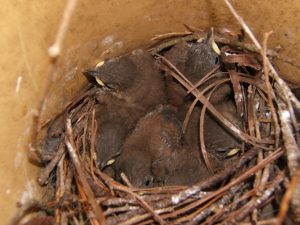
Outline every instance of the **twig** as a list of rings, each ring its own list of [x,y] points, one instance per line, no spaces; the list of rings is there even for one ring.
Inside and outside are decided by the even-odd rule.
[[[213,208],[218,204],[220,199],[223,196],[219,195],[218,195],[207,203],[207,204],[201,207],[194,212],[189,215],[184,215],[173,222],[173,224],[181,224],[183,223],[191,225],[196,224],[197,224],[203,219],[208,216],[213,212]]]
[[[240,176],[236,178],[228,184],[223,187],[219,188],[219,189],[198,202],[197,201],[197,205],[202,203],[214,197],[220,193],[226,191],[231,187],[246,179],[258,170],[264,167],[278,158],[284,153],[281,149],[278,149],[269,156],[263,160],[257,165],[251,168],[244,173]],[[195,194],[204,189],[204,184],[200,183],[189,188],[176,195],[172,196],[172,200],[174,204],[176,204],[182,201]],[[186,208],[188,208],[193,207],[191,206],[190,206]]]
[[[277,115],[276,113],[272,99],[272,96],[274,96],[273,90],[270,83],[269,78],[269,69],[267,61],[268,61],[267,54],[267,42],[269,37],[272,33],[274,31],[269,31],[271,32],[265,33],[264,37],[262,53],[263,57],[264,72],[266,88],[267,88],[268,105],[270,109],[273,121],[274,121],[275,142],[275,148],[278,148],[279,144],[280,127],[279,127]]]
[[[111,178],[107,175],[99,170],[97,170],[98,173],[101,177],[103,179],[110,184],[110,185],[113,189],[127,193],[134,197],[138,202],[140,202],[143,207],[148,210],[155,220],[160,224],[166,224],[165,222],[156,212],[142,197],[135,193],[129,188],[123,185],[118,183]]]
[[[277,219],[276,218],[272,218],[270,219],[257,221],[256,225],[275,225],[277,223]],[[253,225],[253,223],[251,222],[243,222],[239,223],[239,225]]]
[[[229,204],[229,203],[235,195],[236,196],[242,190],[244,190],[247,185],[239,185],[230,189],[229,193],[226,194],[222,196],[222,195],[215,197],[219,200],[211,205],[211,202],[207,203],[208,207],[205,206],[201,207],[205,210],[198,210],[194,213],[190,214],[194,216],[189,216],[190,220],[187,221],[190,221],[186,224],[190,225],[199,224],[200,222],[201,221],[208,217],[210,214],[218,212],[222,210],[225,206]],[[209,224],[209,222],[207,219],[205,222]],[[213,198],[212,202],[214,200]]]
[[[60,55],[62,47],[62,44],[69,26],[71,17],[76,7],[78,0],[68,0],[67,4],[64,10],[63,15],[58,32],[57,33],[54,44],[48,48],[48,53],[51,58],[55,58]]]
[[[225,2],[232,13],[236,18],[238,21],[242,26],[245,31],[250,37],[253,42],[254,42],[255,46],[259,49],[261,49],[261,47],[259,43],[249,28],[244,21],[242,17],[240,17],[233,7],[229,1],[230,0],[224,0],[224,2]]]
[[[156,212],[161,215],[162,218],[167,218],[167,216],[163,214],[172,212],[176,209],[174,208],[179,208],[190,203],[194,201],[194,199],[198,199],[202,198],[208,194],[210,192],[201,192],[197,195],[193,196],[195,198],[191,198],[176,205],[172,205],[170,201],[166,199],[167,201],[162,200],[156,203],[155,204],[156,200],[151,203],[157,208]],[[126,225],[136,224],[138,221],[140,225],[144,224],[152,224],[154,219],[150,219],[151,216],[152,215],[148,212],[139,214],[141,212],[139,211],[135,211],[137,212],[134,214],[134,218],[132,213],[133,212],[129,212],[125,214],[127,215],[122,215],[123,218],[118,221],[126,221]],[[127,222],[128,218],[131,218],[132,216],[133,218],[131,219]],[[146,221],[140,222],[143,220],[145,220]],[[150,218],[147,220],[144,219]]]
[[[284,195],[280,205],[280,209],[277,217],[277,221],[276,225],[280,225],[283,224],[286,214],[288,210],[290,201],[293,196],[299,200],[299,193],[295,193],[297,194],[293,193],[298,191],[296,190],[299,189],[300,177],[300,169],[298,169],[298,170],[292,178],[287,190]],[[299,217],[299,207],[294,214],[294,216]],[[298,214],[295,214],[296,213]],[[299,218],[298,219],[299,221]]]
[[[71,193],[72,185],[74,183],[72,183],[74,175],[74,170],[72,169],[75,169],[71,166],[69,166],[67,172],[65,183],[65,192],[66,194],[70,194]]]
[[[183,32],[174,32],[157,35],[153,35],[155,36],[150,40],[162,40],[172,38],[186,36],[191,34],[194,33],[190,31],[187,31]]]
[[[265,189],[262,195],[248,202],[244,207],[239,210],[241,212],[237,215],[236,215],[234,220],[240,222],[252,211],[255,209],[259,208],[269,199],[276,189],[280,188],[280,183],[283,182],[284,178],[284,173],[282,172],[280,172],[274,179],[270,188]]]
[[[59,182],[60,184],[59,191],[60,189],[59,198],[62,199],[64,195],[65,197],[66,188],[65,184],[66,176],[65,166],[66,162],[64,159],[65,159],[65,155],[63,155],[63,156],[60,160],[58,164],[58,170],[56,171],[59,171]],[[67,214],[66,210],[62,207],[59,208],[61,208],[60,221],[59,225],[67,225],[68,223],[68,219],[66,214]]]
[[[288,165],[290,174],[291,176],[295,175],[296,172],[299,167],[300,161],[299,149],[295,139],[294,138],[292,129],[290,125],[290,114],[288,110],[287,111],[286,106],[280,99],[278,105],[279,116],[281,124],[281,129],[283,137],[284,144],[287,152]]]
[[[126,221],[124,222],[118,223],[121,225],[131,225],[136,224],[150,217],[152,215],[149,213],[145,214],[139,215],[132,217]],[[163,213],[172,211],[172,209],[167,208],[165,209],[161,209],[154,211],[158,214],[162,214]]]
[[[180,209],[168,215],[167,218],[171,218],[176,216],[187,212],[190,210],[200,206],[202,204],[208,201],[222,193],[226,192],[227,191],[232,187],[247,179],[251,176],[258,170],[259,170],[264,167],[268,164],[274,161],[278,158],[284,153],[281,149],[278,149],[260,163],[253,167],[248,170],[240,176],[236,178],[232,181],[223,187],[222,187],[203,198]],[[191,188],[186,190],[185,192],[190,192],[189,196],[196,193],[202,189],[197,189],[198,188],[195,186]],[[178,204],[183,198],[178,198],[178,195],[172,198],[174,204]]]
[[[246,191],[246,190],[247,185],[243,185],[246,186],[246,187],[240,187],[239,189],[239,185],[237,188],[240,190],[240,194],[241,193],[246,192],[242,196],[238,198],[237,197],[229,204],[225,206],[227,207],[219,207],[219,209],[212,217],[205,221],[204,225],[208,225],[215,224],[217,220],[222,221],[222,216],[226,218],[228,218],[228,216],[227,216],[229,212],[232,212],[238,208],[240,208],[241,203],[254,195],[255,195],[255,190],[253,189],[247,192]],[[239,193],[235,193],[238,195]],[[249,183],[248,186],[250,185]]]
[[[189,93],[200,86],[201,85],[209,79],[213,74],[217,75],[219,73],[215,73],[220,67],[220,65],[219,65],[215,67],[210,71],[202,78],[186,93]]]
[[[231,166],[226,168],[222,171],[210,178],[203,182],[201,182],[197,184],[193,187],[186,189],[177,194],[172,196],[172,200],[176,202],[175,203],[183,200],[197,193],[199,189],[200,190],[203,190],[209,188],[223,180],[225,180],[228,176],[236,171],[237,171],[248,161],[252,159],[258,154],[258,150],[256,149],[251,149],[242,156],[235,164]]]
[[[84,210],[83,210],[86,215],[88,216],[88,220],[90,221],[92,225],[99,225],[99,223],[97,219],[95,217],[95,213],[94,213],[92,208],[89,206],[87,196],[83,189],[82,184],[77,176],[75,176],[76,185],[78,190],[79,195],[83,204],[79,204],[79,207],[83,206]]]
[[[182,37],[178,37],[173,39],[156,45],[156,46],[148,50],[153,54],[155,54],[160,52],[165,49],[170,47],[176,44],[183,42],[196,41],[194,40],[202,39],[206,37],[206,34],[197,33],[193,33],[193,34]],[[222,37],[224,36],[219,36],[215,34],[214,36],[214,40],[218,43],[224,44],[225,45],[229,45],[235,47],[241,48],[252,52],[259,53],[260,53],[260,51],[256,46],[251,43],[246,43],[238,41],[234,39],[229,39]],[[267,55],[278,55],[274,53],[275,52],[269,50]]]
[[[187,91],[187,94],[189,94],[189,93],[197,88],[205,82],[209,80],[211,78],[215,77],[221,73],[213,73],[220,67],[218,66],[216,67],[208,73],[194,85],[191,89]],[[196,98],[191,105],[188,110],[185,117],[182,127],[184,134],[187,128],[188,122],[189,124],[189,119],[193,110],[196,105],[198,101],[198,99]],[[216,82],[213,82],[215,83],[209,85],[203,90],[201,90],[201,93],[204,94],[213,87],[214,87]]]
[[[195,107],[198,102],[198,99],[195,99],[190,106],[186,114],[185,118],[183,122],[182,129],[183,133],[185,133],[188,125],[189,123],[190,117]]]
[[[104,212],[105,216],[109,216],[109,215],[117,213],[121,213],[122,211],[122,213],[131,211],[135,211],[141,208],[137,206],[132,206],[127,204],[124,206],[112,208],[109,208]]]
[[[191,41],[203,38],[206,36],[202,34],[202,35],[197,34],[193,34],[191,35],[185,36],[183,37],[175,38],[169,41],[163,43],[149,50],[152,54],[155,54],[160,52],[164,49],[172,46],[178,43],[187,41]]]
[[[234,135],[239,139],[243,141],[248,142],[254,145],[254,146],[258,146],[264,149],[264,146],[258,145],[258,143],[263,144],[273,144],[274,142],[273,140],[261,139],[260,139],[250,136],[239,129],[229,121],[220,113],[216,110],[216,109],[212,104],[208,102],[207,107],[212,114]],[[156,55],[161,58],[164,63],[176,72],[176,73],[172,71],[169,71],[172,76],[179,82],[188,90],[190,90],[193,86],[189,81],[185,81],[182,77],[185,77],[171,62],[164,57],[160,55]],[[192,94],[203,104],[207,101],[205,96],[197,89],[196,89],[192,91]]]
[[[71,124],[71,120],[68,118],[66,121],[66,133],[67,131],[66,143],[68,151],[77,172],[79,178],[83,186],[85,193],[90,204],[94,212],[97,219],[100,224],[105,224],[105,218],[101,208],[98,206],[91,188],[88,183],[87,179],[81,166],[80,161],[76,152],[76,147],[74,142],[72,129]]]
[[[226,66],[228,69],[229,75],[231,82],[234,94],[234,96],[236,107],[237,112],[239,117],[243,117],[245,113],[244,111],[245,111],[243,103],[244,102],[243,100],[242,87],[240,81],[240,77],[233,66],[231,65],[226,65]]]
[[[204,161],[210,173],[213,174],[214,172],[206,150],[204,136],[204,121],[205,113],[207,106],[207,104],[211,96],[214,91],[218,86],[217,84],[209,94],[207,97],[207,101],[204,103],[200,114],[199,121],[199,129],[200,147]]]
[[[63,163],[63,159],[62,157],[59,161],[57,170],[56,171],[56,178],[57,176],[56,185],[56,189],[55,198],[56,202],[60,202],[60,200],[62,197],[64,193],[64,184],[62,168],[63,169],[62,165]],[[55,225],[59,225],[61,223],[61,219],[62,213],[61,207],[56,207],[55,212]]]
[[[295,105],[300,112],[300,103],[291,91],[286,83],[281,79],[276,70],[268,58],[266,62],[270,69],[274,78],[278,84],[277,87],[275,84],[275,88],[284,94],[281,97],[285,99],[290,99]],[[237,20],[238,21],[249,36],[258,50],[261,52],[262,51],[262,47],[248,26],[243,19],[236,11],[232,5],[229,0],[224,0],[224,1],[230,10]]]

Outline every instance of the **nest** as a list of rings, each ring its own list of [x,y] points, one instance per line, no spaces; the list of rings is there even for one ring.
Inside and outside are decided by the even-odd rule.
[[[291,93],[290,89],[280,77],[270,61],[272,55],[267,54],[266,48],[260,51],[255,46],[241,42],[236,36],[214,34],[212,45],[220,55],[221,63],[224,67],[223,76],[215,77],[216,71],[211,71],[194,86],[168,59],[161,55],[163,51],[181,42],[195,42],[206,37],[206,33],[190,28],[188,33],[173,33],[156,37],[159,43],[149,50],[160,65],[162,70],[184,87],[194,100],[189,109],[185,122],[186,124],[196,104],[201,104],[201,122],[196,125],[203,129],[204,115],[208,111],[235,136],[243,142],[243,148],[227,150],[225,157],[234,158],[234,162],[209,177],[190,186],[168,186],[148,188],[135,188],[124,175],[122,184],[110,177],[96,166],[95,151],[95,113],[96,97],[99,87],[89,84],[66,108],[64,112],[54,119],[53,123],[65,124],[62,130],[56,134],[57,129],[49,131],[52,137],[56,137],[54,145],[59,148],[43,151],[43,159],[48,162],[38,178],[39,184],[48,186],[50,194],[46,200],[39,204],[39,210],[48,213],[40,217],[40,221],[61,224],[168,224],[234,224],[242,222],[246,224],[270,224],[300,221],[300,197],[299,142],[299,128],[295,112],[300,110],[299,103]],[[210,103],[210,99],[217,87],[227,83],[231,83],[234,93],[234,100],[239,114],[243,119],[244,129],[237,128],[219,111]],[[209,169],[210,163],[204,144],[201,148],[205,164]]]

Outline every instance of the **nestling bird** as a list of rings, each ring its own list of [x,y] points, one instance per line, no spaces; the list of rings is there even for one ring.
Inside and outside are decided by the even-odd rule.
[[[153,58],[148,52],[139,49],[133,51],[129,54],[108,60],[102,65],[92,69],[87,70],[83,73],[89,77],[93,77],[100,85],[104,86],[96,97],[99,104],[96,108],[96,117],[98,128],[96,139],[96,152],[100,167],[104,168],[110,160],[120,154],[120,148],[126,136],[135,126],[138,119],[158,104],[165,103],[166,100],[163,81],[157,66]]]
[[[121,99],[117,98],[113,96],[101,96],[101,100],[106,100],[101,102],[95,106],[95,118],[97,122],[97,130],[95,140],[95,146],[98,165],[101,169],[103,169],[108,166],[111,161],[120,154],[121,146],[127,135],[134,127],[137,120],[145,113],[144,110],[138,109],[134,107],[128,105]]]
[[[211,115],[208,113],[205,118],[204,131],[204,135],[207,149],[213,154],[228,152],[232,149],[241,149],[241,141],[231,134],[226,127],[225,127]],[[219,103],[215,106],[218,111],[235,126],[243,131],[243,127],[242,118],[238,117],[235,104],[233,99],[229,99]]]
[[[48,127],[47,132],[47,133],[41,144],[41,160],[45,162],[51,160],[56,153],[58,149],[60,144],[64,137],[63,135],[65,126],[64,125],[64,117],[63,115],[59,115],[59,116],[51,121]]]
[[[204,119],[204,140],[207,153],[215,160],[211,160],[214,168],[215,169],[225,166],[225,161],[222,157],[232,149],[241,149],[241,142],[229,132],[227,128],[225,127],[206,110],[206,113]],[[199,124],[200,114],[202,107],[197,105],[191,115],[190,120],[185,133],[185,137],[189,145],[196,149],[200,149],[199,130]],[[242,119],[239,117],[237,115],[236,107],[233,99],[227,98],[213,106],[227,119],[234,125],[242,130]],[[181,115],[182,119],[185,115],[187,108],[182,108]]]
[[[163,81],[158,68],[152,56],[146,51],[139,49],[137,49],[126,55],[111,59],[107,61],[102,65],[93,69],[89,69],[84,72],[85,75],[89,77],[93,77],[102,85],[108,88],[112,93],[125,100],[129,104],[133,104],[147,110],[158,104],[165,103],[166,100]]]
[[[212,48],[209,43],[209,38],[201,42],[193,42],[182,42],[172,47],[169,52],[165,55],[167,59],[169,59],[193,84],[198,81],[205,75],[213,69],[219,64],[219,59],[218,55]]]
[[[209,36],[201,42],[183,42],[179,43],[172,47],[169,51],[165,53],[165,57],[182,73],[183,73],[190,82],[195,85],[201,79],[207,74],[220,65],[218,53],[212,48],[212,38],[213,37]],[[185,97],[187,96],[187,91],[183,88],[181,84],[177,83],[174,79],[167,78],[166,86],[168,102],[173,105],[178,107],[182,106],[185,101]],[[219,93],[211,95],[211,102],[214,103],[221,101],[226,95],[230,94],[231,90],[230,84],[224,84],[218,88]],[[211,81],[206,83],[206,87]]]
[[[148,113],[138,121],[136,128],[133,131],[126,139],[122,149],[122,153],[115,163],[117,174],[124,172],[127,176],[132,184],[137,187],[146,187],[168,185],[189,185],[194,183],[208,172],[204,166],[203,166],[199,156],[195,155],[193,151],[187,146],[182,133],[181,124],[177,117],[176,112],[173,107],[164,105],[159,105],[156,109]]]

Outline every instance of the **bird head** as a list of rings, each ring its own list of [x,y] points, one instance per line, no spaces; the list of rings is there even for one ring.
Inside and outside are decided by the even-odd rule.
[[[189,50],[188,50],[186,66],[186,75],[189,80],[194,83],[198,81],[202,78],[208,73],[217,67],[220,63],[219,57],[220,51],[217,45],[214,40],[213,31],[211,31],[207,36],[205,39],[200,39],[195,43],[189,43],[188,46]]]
[[[104,86],[114,91],[121,91],[125,90],[131,86],[134,79],[137,73],[137,68],[133,61],[128,57],[127,55],[101,62],[94,68],[85,70],[83,73],[89,80],[94,79],[100,86]]]

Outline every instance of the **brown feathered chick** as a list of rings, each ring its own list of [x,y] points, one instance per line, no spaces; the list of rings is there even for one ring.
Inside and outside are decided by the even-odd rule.
[[[212,40],[210,36],[201,42],[183,42],[179,43],[172,47],[169,51],[165,53],[165,57],[190,81],[194,85],[200,80],[207,74],[217,67],[218,67],[220,63],[218,54],[213,50],[212,45]],[[167,77],[166,89],[167,93],[168,102],[173,105],[179,107],[183,105],[186,99],[187,93],[186,89],[180,84],[176,82],[173,78]],[[220,101],[224,98],[231,93],[231,87],[228,83],[219,87],[217,91],[211,97],[211,102],[215,103]],[[214,81],[215,79],[210,80],[212,81],[206,82],[206,86]]]
[[[126,174],[132,184],[137,187],[144,187],[168,185],[189,185],[194,183],[206,174],[207,170],[201,163],[199,156],[189,149],[184,140],[181,129],[181,124],[178,119],[176,114],[172,107],[160,105],[155,110],[148,113],[144,117],[140,119],[136,127],[126,140],[123,146],[122,153],[116,162],[116,169],[118,176],[122,171]]]
[[[144,50],[138,49],[126,55],[111,59],[107,61],[102,65],[92,69],[86,70],[83,74],[94,77],[97,81],[107,87],[112,93],[125,100],[129,104],[134,104],[147,110],[155,105],[165,103],[165,96],[164,85],[158,67],[150,54]]]
[[[134,127],[138,119],[158,104],[165,103],[164,84],[157,66],[149,53],[145,51],[138,49],[129,54],[108,60],[102,65],[92,69],[87,70],[83,73],[89,77],[93,77],[99,84],[104,85],[99,92],[97,97],[98,103],[96,111],[96,117],[98,128],[96,139],[96,151],[100,168],[104,168],[110,160],[119,154],[121,146],[126,136]]]

